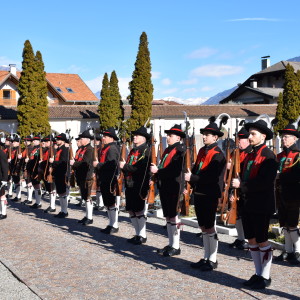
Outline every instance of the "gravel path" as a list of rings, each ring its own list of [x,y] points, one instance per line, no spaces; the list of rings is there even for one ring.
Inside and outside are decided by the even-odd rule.
[[[85,227],[76,222],[85,215],[84,208],[77,208],[71,201],[68,219],[57,219],[41,210],[34,210],[18,203],[10,203],[7,219],[1,221],[0,242],[0,261],[27,285],[26,286],[13,276],[0,263],[0,299],[39,299],[34,293],[43,299],[168,299],[300,299],[300,284],[299,267],[292,267],[285,264],[272,264],[272,286],[264,291],[253,291],[242,287],[242,281],[251,277],[253,273],[253,264],[247,251],[229,249],[227,243],[234,241],[233,237],[219,234],[219,268],[212,272],[202,273],[189,267],[189,263],[198,261],[203,255],[202,242],[196,235],[197,229],[185,226],[181,236],[182,255],[170,258],[161,257],[154,251],[167,245],[166,230],[162,227],[164,221],[148,217],[148,242],[142,246],[134,246],[125,241],[134,234],[126,213],[120,212],[120,230],[118,234],[109,237],[98,230],[107,226],[106,212],[96,212],[93,225]],[[43,201],[43,209],[49,204]]]

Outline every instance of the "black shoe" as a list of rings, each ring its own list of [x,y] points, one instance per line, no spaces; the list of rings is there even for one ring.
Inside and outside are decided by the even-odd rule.
[[[103,211],[105,207],[103,206],[99,206],[98,209],[98,211]]]
[[[200,268],[201,271],[212,271],[212,270],[217,268],[218,264],[217,260],[216,262],[213,262],[209,260],[207,260],[205,264],[203,264]]]
[[[168,245],[164,247],[165,248],[159,249],[157,251],[158,254],[163,254],[163,253],[173,247],[170,246]]]
[[[287,259],[290,264],[292,265],[296,265],[300,264],[300,253],[298,252],[292,253],[292,256],[288,259]]]
[[[87,217],[84,217],[84,218],[78,221],[78,223],[82,223],[81,224],[85,222],[87,219]]]
[[[245,241],[243,240],[236,239],[234,242],[228,245],[230,248],[236,248],[240,249],[239,247],[245,243]]]
[[[196,237],[202,237],[202,232],[198,233],[197,232]]]
[[[271,282],[271,278],[267,279],[266,279],[261,276],[259,276],[259,278],[250,286],[252,290],[253,289],[264,289],[269,286],[270,286]]]
[[[68,215],[68,213],[60,212],[56,215],[54,216],[57,218],[66,218]]]
[[[16,198],[12,199],[12,201],[16,202],[20,202],[21,200],[21,198],[14,197]]]
[[[135,236],[129,239],[127,239],[127,242],[134,244],[136,240],[137,240],[139,236],[135,235]]]
[[[6,197],[8,200],[12,198],[12,195],[7,194]]]
[[[205,259],[199,259],[201,260],[195,263],[191,263],[190,266],[193,268],[197,269],[201,268],[205,263],[206,265],[207,260]]]
[[[170,248],[163,252],[163,256],[168,257],[174,256],[176,255],[180,255],[181,251],[180,247],[179,249],[176,249],[172,247],[170,247]]]
[[[26,205],[31,205],[33,203],[31,199],[31,201],[27,200]]]
[[[80,207],[81,207],[81,202],[80,202],[76,204],[74,205]]]
[[[111,226],[108,226],[104,229],[99,230],[103,233],[108,234],[110,234],[117,233],[119,230],[119,228],[115,228]]]
[[[274,261],[279,261],[277,262],[282,261],[288,260],[287,259],[287,258],[290,253],[288,253],[284,251],[280,254],[280,255],[274,258]]]
[[[93,219],[86,219],[86,220],[81,224],[86,226],[87,225],[93,224]]]
[[[30,207],[34,209],[40,208],[43,206],[40,204],[34,203],[36,204],[31,205]]]
[[[2,215],[1,213],[0,218],[0,220],[8,218],[7,217],[7,215]]]
[[[255,274],[253,275],[252,275],[250,279],[246,281],[243,282],[243,285],[249,287],[253,285],[258,279],[259,281],[260,276],[259,276]]]
[[[53,209],[49,206],[45,211],[44,209],[44,213],[55,212],[56,212],[56,209]]]
[[[138,237],[133,242],[134,245],[140,245],[146,243],[147,240],[148,239],[140,236],[136,236]]]

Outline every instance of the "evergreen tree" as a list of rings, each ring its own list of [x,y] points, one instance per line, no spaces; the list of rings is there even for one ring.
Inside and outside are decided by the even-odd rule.
[[[299,77],[294,71],[294,69],[289,63],[286,68],[285,77],[283,96],[283,115],[284,123],[283,121],[284,126],[286,126],[290,120],[296,120],[298,117],[300,113],[300,82]]]
[[[23,137],[31,133],[38,133],[38,124],[35,123],[36,117],[36,112],[35,108],[37,103],[36,102],[37,94],[36,96],[35,79],[36,81],[34,68],[35,66],[35,58],[33,50],[30,41],[26,40],[24,44],[23,52],[22,57],[23,57],[22,66],[22,70],[20,79],[18,85],[19,98],[18,102],[17,111],[18,129],[18,133]]]
[[[43,136],[48,135],[50,132],[49,116],[48,101],[47,97],[48,91],[46,78],[46,74],[44,70],[44,65],[41,52],[37,50],[36,54],[35,59],[36,84],[37,98],[36,113],[37,111],[36,117],[36,121],[39,125],[39,130]]]
[[[129,98],[129,102],[131,105],[131,115],[128,121],[128,130],[131,131],[135,130],[141,126],[143,126],[146,121],[152,114],[153,87],[151,80],[151,68],[150,53],[148,47],[148,43],[147,36],[145,32],[143,32],[140,37],[140,42],[137,56],[135,64],[135,69],[132,75],[132,80],[129,84],[130,94]]]
[[[115,124],[116,125],[112,126],[116,128],[119,127],[124,118],[124,112],[123,105],[121,97],[119,90],[117,74],[114,70],[111,74],[109,86],[110,90],[110,99],[113,103],[113,108],[112,117],[115,122]]]
[[[274,131],[277,133],[279,129],[280,129],[284,128],[286,124],[286,120],[283,117],[283,112],[284,106],[283,99],[283,95],[284,94],[280,93],[278,99],[276,113],[276,118],[278,121],[278,122],[274,127]]]
[[[100,130],[104,130],[111,126],[110,125],[110,117],[109,112],[111,111],[110,106],[110,93],[109,82],[107,73],[105,73],[103,79],[102,83],[102,87],[100,95],[101,99],[98,108],[99,116]]]

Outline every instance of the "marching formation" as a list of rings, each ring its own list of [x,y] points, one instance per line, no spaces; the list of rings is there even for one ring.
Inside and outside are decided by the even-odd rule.
[[[80,192],[80,200],[77,206],[85,206],[86,214],[77,222],[85,226],[93,224],[93,210],[107,210],[108,225],[100,231],[105,234],[116,234],[119,230],[118,219],[121,195],[126,197],[126,209],[134,229],[134,236],[126,241],[132,244],[141,245],[147,242],[147,215],[149,206],[153,207],[156,197],[159,198],[166,222],[166,227],[169,241],[165,247],[157,250],[158,254],[167,257],[180,255],[181,215],[189,215],[189,205],[193,203],[203,242],[204,252],[199,261],[191,263],[191,267],[203,271],[211,271],[217,268],[218,236],[216,229],[217,214],[225,224],[235,224],[238,236],[234,243],[228,246],[243,250],[249,248],[256,273],[243,284],[251,289],[263,289],[271,284],[272,248],[268,241],[268,231],[271,217],[277,212],[285,239],[285,251],[274,260],[288,262],[293,265],[300,264],[299,212],[300,202],[300,150],[295,146],[300,135],[298,130],[300,118],[279,131],[282,141],[282,151],[276,155],[265,143],[273,138],[273,132],[267,115],[260,116],[254,121],[236,125],[235,142],[229,139],[219,140],[224,134],[222,127],[230,117],[226,114],[222,114],[216,118],[210,118],[209,124],[200,130],[204,145],[197,153],[195,138],[188,136],[189,123],[186,117],[186,124],[176,124],[166,131],[167,148],[163,149],[161,132],[158,155],[156,153],[152,127],[146,129],[146,124],[131,133],[132,138],[129,143],[125,137],[121,137],[113,127],[99,132],[89,128],[76,137],[77,151],[73,154],[70,130],[64,133],[42,137],[38,135],[21,138],[16,134],[6,136],[0,132],[0,182],[0,219],[7,219],[7,201],[20,202],[34,209],[41,209],[42,190],[49,195],[49,207],[44,209],[44,213],[52,213],[57,218],[65,218],[69,216],[68,209],[70,189],[77,186]],[[21,188],[26,187],[27,199],[21,202]],[[61,211],[57,211],[56,202],[58,197]],[[95,193],[95,202],[91,197]]]

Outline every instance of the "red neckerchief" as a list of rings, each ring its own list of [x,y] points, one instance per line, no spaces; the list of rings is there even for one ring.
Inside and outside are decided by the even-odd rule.
[[[177,151],[176,147],[172,148],[172,149],[168,147],[168,149],[167,147],[163,153],[160,165],[159,164],[159,168],[164,168],[166,167],[171,163],[172,159],[176,153]],[[166,154],[167,156],[165,159]]]
[[[220,152],[215,150],[217,146],[216,146],[212,148],[207,150],[207,148],[203,147],[199,150],[197,157],[196,163],[195,164],[196,170],[198,170],[197,174],[201,170],[205,170],[210,163],[214,155],[220,153]]]
[[[133,149],[132,149],[129,154],[126,161],[126,164],[133,165],[135,165],[138,159],[138,157],[140,153],[139,154],[139,150],[134,151]]]
[[[277,155],[277,158],[280,164],[279,169],[280,173],[284,173],[289,172],[293,169],[291,167],[295,161],[296,158],[299,153],[298,151],[294,152],[295,151],[289,151],[288,155],[286,152],[287,151],[283,151]]]
[[[106,160],[107,153],[110,148],[110,146],[108,146],[103,148],[102,148],[100,152],[99,158],[99,162],[102,163],[104,163]]]
[[[58,148],[55,155],[54,159],[55,161],[59,161],[60,160],[60,156],[62,152],[62,148]],[[76,153],[77,155],[77,152]]]
[[[253,151],[249,153],[248,154],[245,159],[244,161],[243,176],[244,178],[245,173],[249,173],[249,175],[246,179],[246,181],[249,177],[249,179],[254,178],[257,174],[260,168],[262,163],[262,162],[267,158],[261,155],[262,150],[266,148],[267,147],[266,145],[262,145],[258,151]],[[249,163],[249,167],[248,165]]]
[[[29,159],[32,160],[33,160],[35,155],[39,150],[39,146],[38,145],[35,149],[34,147],[32,151],[31,151]]]
[[[43,159],[41,160],[46,161],[47,161],[49,157],[49,149],[46,149],[45,147],[45,152],[43,152]]]
[[[77,154],[76,152],[76,157],[75,157],[76,161],[82,161],[85,153],[87,150],[87,146],[82,147],[84,148],[79,149],[78,153]],[[78,157],[77,155],[78,154]],[[76,158],[77,157],[77,160]]]

